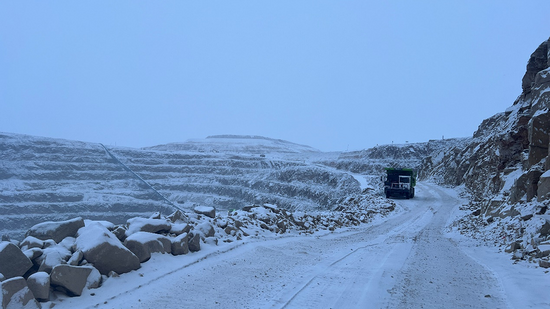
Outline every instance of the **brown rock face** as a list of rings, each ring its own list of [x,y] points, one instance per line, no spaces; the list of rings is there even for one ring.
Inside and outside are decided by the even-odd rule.
[[[548,152],[550,127],[550,113],[547,109],[546,112],[537,113],[537,114],[533,116],[529,123],[529,160],[529,165],[533,166],[548,156]]]
[[[536,49],[531,56],[529,60],[527,65],[526,72],[522,80],[522,88],[524,93],[529,93],[534,82],[536,77],[537,73],[549,67],[550,65],[548,58],[548,42],[550,41],[545,41]]]

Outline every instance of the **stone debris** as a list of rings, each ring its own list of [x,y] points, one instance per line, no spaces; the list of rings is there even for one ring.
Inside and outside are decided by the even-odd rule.
[[[52,301],[52,291],[73,296],[80,296],[86,288],[90,289],[100,287],[103,280],[141,268],[140,264],[149,261],[152,254],[162,254],[183,255],[199,251],[202,245],[216,246],[221,242],[231,242],[241,240],[246,237],[264,237],[270,234],[284,234],[288,233],[309,234],[324,230],[330,232],[342,227],[350,227],[369,222],[375,216],[383,216],[394,210],[396,203],[370,192],[364,194],[342,200],[331,212],[291,212],[271,204],[248,205],[238,210],[232,210],[226,214],[218,213],[211,207],[195,207],[192,213],[183,213],[179,210],[164,217],[158,212],[148,218],[130,218],[125,224],[117,225],[104,221],[94,221],[77,218],[61,222],[48,222],[35,225],[27,233],[26,237],[18,246],[11,242],[5,241],[0,243],[0,281],[8,282],[2,291],[28,289],[25,293],[30,299],[45,302]],[[6,292],[4,301],[21,304],[30,302],[27,298],[14,300],[10,298],[11,292]],[[11,283],[10,278],[18,278],[16,283]],[[81,226],[76,231],[74,226]],[[10,286],[17,285],[16,289]]]

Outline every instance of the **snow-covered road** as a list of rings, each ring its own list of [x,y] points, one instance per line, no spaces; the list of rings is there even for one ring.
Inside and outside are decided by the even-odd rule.
[[[460,200],[455,197],[454,191],[427,184],[418,184],[416,198],[409,200],[396,200],[399,206],[391,217],[371,225],[366,225],[344,231],[313,236],[297,236],[255,241],[218,248],[214,247],[183,257],[156,255],[138,271],[107,280],[101,289],[87,291],[81,298],[67,299],[58,303],[56,308],[69,308],[86,304],[91,307],[108,308],[346,308],[534,308],[550,305],[548,296],[539,295],[531,284],[517,284],[519,279],[506,270],[522,265],[512,265],[509,259],[498,259],[499,253],[470,249],[464,250],[463,245],[444,233],[444,228]],[[548,280],[541,270],[523,268],[532,280]],[[498,260],[497,267],[491,267],[493,260]],[[480,254],[474,259],[470,256]]]

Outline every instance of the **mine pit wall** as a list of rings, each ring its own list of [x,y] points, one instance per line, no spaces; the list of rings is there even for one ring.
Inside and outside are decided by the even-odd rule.
[[[481,203],[483,215],[502,217],[519,214],[514,208],[514,204],[534,201],[550,203],[550,160],[550,66],[549,39],[540,45],[529,59],[525,75],[522,80],[522,93],[510,108],[483,121],[469,142],[463,147],[452,147],[445,150],[439,158],[428,156],[422,162],[418,178],[433,180],[442,184],[453,185],[464,185],[474,199]]]

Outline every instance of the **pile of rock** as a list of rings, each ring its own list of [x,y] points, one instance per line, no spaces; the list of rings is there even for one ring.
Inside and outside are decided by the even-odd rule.
[[[508,205],[508,207],[516,206],[518,214],[514,216],[493,217],[483,215],[480,203],[470,202],[470,205],[462,205],[462,210],[468,214],[452,224],[457,228],[461,233],[472,238],[481,240],[486,243],[502,247],[505,252],[511,254],[513,260],[518,261],[523,260],[538,264],[541,267],[550,268],[550,215],[545,214],[548,207],[549,201],[542,203],[525,203],[517,205]]]
[[[85,289],[97,288],[108,278],[139,269],[141,264],[149,260],[152,253],[179,255],[199,251],[202,244],[217,245],[219,241],[230,242],[247,237],[256,237],[268,234],[303,233],[312,233],[322,230],[332,231],[340,227],[353,226],[369,222],[376,215],[385,215],[395,208],[394,202],[368,192],[360,196],[343,200],[337,211],[318,213],[293,213],[270,204],[249,206],[224,214],[216,214],[214,207],[196,207],[193,213],[182,214],[179,210],[165,217],[157,213],[148,218],[131,218],[123,225],[116,225],[106,221],[93,221],[80,218],[58,222],[46,222],[33,226],[26,234],[26,238],[20,242],[5,240],[0,243],[0,289],[2,293],[2,308],[17,306],[39,307],[41,302],[52,300],[60,292],[70,296],[80,296]]]

